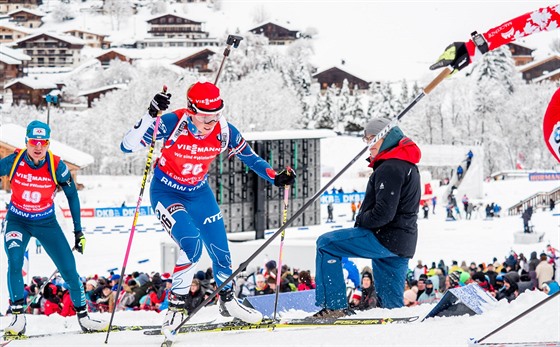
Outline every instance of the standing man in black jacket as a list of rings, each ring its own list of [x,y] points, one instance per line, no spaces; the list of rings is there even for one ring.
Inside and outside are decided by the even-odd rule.
[[[317,241],[316,266],[316,305],[324,308],[313,317],[340,317],[348,313],[347,308],[346,293],[341,262],[341,257],[355,257],[372,259],[372,268],[380,308],[397,308],[403,306],[404,285],[409,259],[413,257],[417,242],[417,217],[421,195],[420,176],[416,164],[420,161],[421,153],[417,145],[396,126],[383,138],[372,144],[372,140],[383,128],[391,123],[391,118],[375,118],[365,126],[364,140],[370,147],[369,165],[374,171],[369,180],[364,200],[356,219],[355,227],[324,233]]]

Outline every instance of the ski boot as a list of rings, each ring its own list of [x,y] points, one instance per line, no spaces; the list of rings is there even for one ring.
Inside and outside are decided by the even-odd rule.
[[[263,318],[262,314],[258,311],[252,308],[242,305],[239,301],[235,296],[232,289],[231,288],[220,291],[219,308],[220,314],[225,317],[233,317],[241,320],[247,323],[252,324],[259,324]]]
[[[89,316],[86,306],[81,306],[76,308],[77,315],[80,326],[83,332],[100,332],[108,330],[109,324],[107,321],[92,319]]]
[[[162,331],[164,330],[171,331],[175,330],[188,315],[188,313],[185,307],[186,303],[186,295],[181,295],[175,294],[170,291],[168,297],[169,307],[162,325]]]
[[[4,336],[6,339],[10,339],[10,337],[15,337],[24,335],[26,330],[26,318],[24,314],[23,300],[20,300],[13,305],[11,305],[12,319],[10,323],[4,330]]]

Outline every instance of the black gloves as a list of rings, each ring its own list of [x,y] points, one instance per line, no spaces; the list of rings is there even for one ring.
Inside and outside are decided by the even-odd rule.
[[[430,66],[430,70],[434,70],[443,67],[447,66],[451,66],[455,70],[451,73],[454,73],[464,68],[470,64],[470,58],[466,46],[465,42],[454,42],[447,47],[443,54],[439,57],[437,62]]]
[[[170,93],[163,92],[159,92],[161,93],[156,94],[152,100],[148,109],[148,113],[149,113],[151,117],[155,118],[157,116],[159,111],[163,111],[167,109],[169,107],[171,95]]]
[[[296,172],[290,167],[285,167],[287,168],[277,173],[274,179],[274,185],[278,187],[282,187],[288,185],[292,185],[295,181],[296,176]]]
[[[83,254],[84,248],[85,250],[86,240],[84,234],[80,231],[76,232],[75,233],[75,244],[74,249],[80,253]]]

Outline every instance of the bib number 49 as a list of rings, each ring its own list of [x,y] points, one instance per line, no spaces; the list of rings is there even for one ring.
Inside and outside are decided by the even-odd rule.
[[[22,195],[22,198],[26,201],[32,203],[38,203],[41,199],[41,193],[36,191],[31,191],[25,190]]]

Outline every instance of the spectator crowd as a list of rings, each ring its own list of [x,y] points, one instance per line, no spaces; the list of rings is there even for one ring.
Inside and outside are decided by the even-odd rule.
[[[551,294],[558,291],[558,280],[560,275],[558,250],[548,245],[546,251],[539,254],[534,250],[527,259],[523,253],[518,254],[512,251],[501,262],[494,258],[490,263],[463,262],[453,261],[449,266],[442,260],[427,267],[420,259],[416,266],[408,271],[403,299],[404,306],[436,303],[441,299],[446,290],[475,283],[498,300],[513,301],[522,293],[528,290],[540,290]],[[95,275],[81,278],[84,285],[89,312],[109,312],[127,310],[147,310],[159,312],[168,308],[167,295],[171,288],[172,276],[168,273],[152,273],[132,272],[123,280],[118,305],[115,301],[120,275],[111,273],[107,276]],[[280,285],[277,289],[278,270],[275,260],[270,260],[261,268],[248,269],[240,273],[236,279],[236,294],[241,299],[248,296],[273,294],[278,290],[282,292],[289,292],[315,289],[314,277],[309,270],[292,269],[287,265],[283,265],[280,272]],[[68,286],[59,275],[50,278],[35,276],[25,288],[27,313],[50,315],[56,313],[62,316],[71,316],[76,314],[68,290]],[[343,257],[343,272],[345,277],[349,308],[356,310],[367,310],[378,306],[372,270],[368,265],[360,271],[354,262]],[[187,310],[192,310],[205,300],[217,288],[210,268],[205,271],[198,271],[193,280],[187,300]],[[217,298],[213,298],[207,305],[217,304]]]

